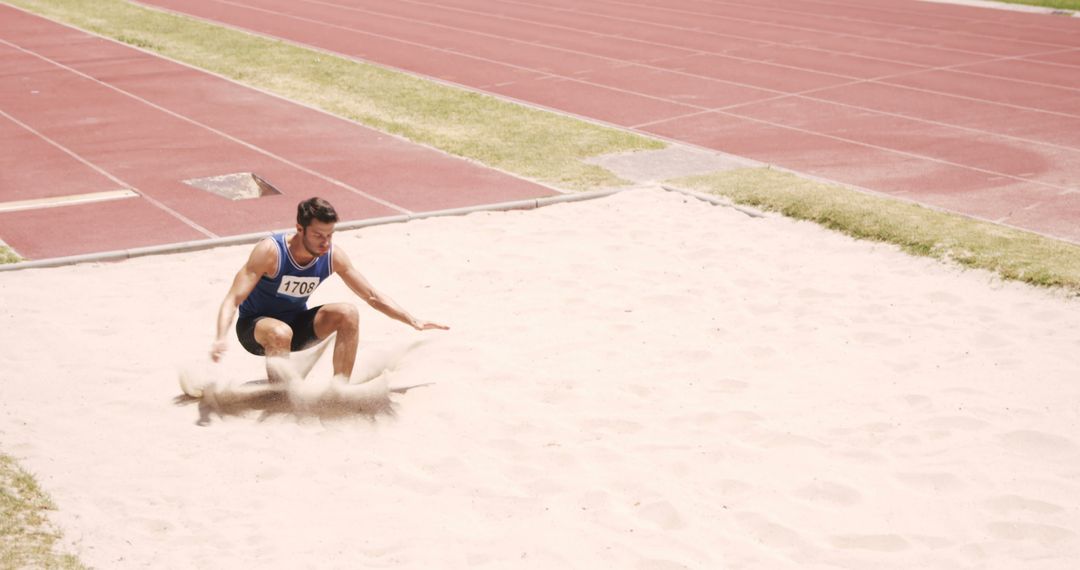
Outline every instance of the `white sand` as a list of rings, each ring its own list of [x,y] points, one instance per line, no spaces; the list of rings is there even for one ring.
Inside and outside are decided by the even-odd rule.
[[[419,317],[448,323],[452,331],[419,333],[361,306],[361,356],[428,337],[431,341],[407,352],[386,378],[392,386],[435,383],[393,395],[395,415],[298,418],[279,409],[235,411],[200,427],[198,405],[178,405],[176,366],[208,350],[218,304],[249,246],[123,262],[0,274],[0,446],[35,474],[60,507],[55,517],[77,555],[98,568],[617,568],[621,569],[720,568],[1073,568],[1080,557],[1080,305],[1061,296],[951,268],[777,217],[759,219],[661,191],[633,191],[615,197],[527,212],[488,213],[379,227],[336,236],[373,283]],[[265,378],[261,360],[245,354],[234,341],[223,368],[239,382]],[[351,299],[336,278],[317,292],[317,303]],[[311,374],[330,374],[328,357]]]

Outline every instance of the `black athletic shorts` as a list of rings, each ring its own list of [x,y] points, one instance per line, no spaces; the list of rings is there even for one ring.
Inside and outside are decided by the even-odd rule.
[[[302,312],[296,313],[290,316],[283,316],[273,317],[289,325],[293,332],[291,347],[291,351],[298,351],[317,343],[318,339],[314,327],[314,320],[317,312],[321,309],[321,305]],[[254,332],[257,322],[267,316],[240,317],[236,324],[237,335],[243,347],[250,353],[261,356],[265,354],[264,348],[256,341]]]

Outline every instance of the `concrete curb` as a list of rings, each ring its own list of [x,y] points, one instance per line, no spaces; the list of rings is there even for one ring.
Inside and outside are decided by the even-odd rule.
[[[39,268],[47,268],[86,263],[115,262],[137,257],[178,253],[253,243],[267,237],[271,232],[258,232],[205,240],[201,240],[81,255],[27,261],[0,265],[0,272]],[[528,210],[556,204],[603,198],[618,193],[623,190],[602,190],[529,199],[506,202],[368,219],[343,222],[336,224],[336,230],[353,230],[372,226],[401,223],[435,217],[453,216],[481,212],[494,212],[514,210]],[[282,232],[292,231],[292,227],[273,231]]]
[[[766,214],[756,209],[738,205],[726,198],[707,194],[691,190],[679,188],[667,185],[659,186],[666,191],[679,193],[716,205],[734,209],[752,218],[765,218]]]

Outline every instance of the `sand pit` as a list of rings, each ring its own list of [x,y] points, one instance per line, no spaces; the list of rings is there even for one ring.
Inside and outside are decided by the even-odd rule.
[[[635,191],[608,198],[523,212],[487,213],[372,228],[335,237],[371,281],[418,317],[447,323],[453,330],[419,333],[361,306],[361,350],[423,343],[407,351],[382,376],[391,392],[394,414],[299,417],[286,411],[246,409],[200,421],[199,406],[178,401],[177,364],[209,349],[217,306],[249,247],[0,275],[0,446],[34,473],[59,506],[56,516],[72,551],[98,568],[744,568],[1072,568],[1080,555],[1080,406],[1080,306],[1058,295],[943,266],[778,217],[758,219],[662,191]],[[234,340],[222,367],[241,383],[266,378],[261,359],[247,356]],[[316,292],[316,303],[351,299],[336,278]],[[311,375],[330,373],[324,360]]]

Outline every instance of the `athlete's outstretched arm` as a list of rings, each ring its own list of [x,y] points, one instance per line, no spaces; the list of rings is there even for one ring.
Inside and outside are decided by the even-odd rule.
[[[218,361],[227,348],[226,337],[231,326],[237,309],[242,302],[246,299],[262,276],[275,272],[278,262],[276,245],[270,240],[262,240],[255,246],[248,260],[235,276],[233,282],[220,307],[217,319],[217,327],[216,336],[211,348],[211,357],[214,361]]]
[[[448,326],[429,321],[419,320],[413,317],[391,299],[375,290],[363,275],[355,268],[350,259],[341,248],[335,248],[333,255],[334,271],[339,274],[347,286],[370,306],[388,316],[409,325],[418,330],[440,329],[447,330]]]

